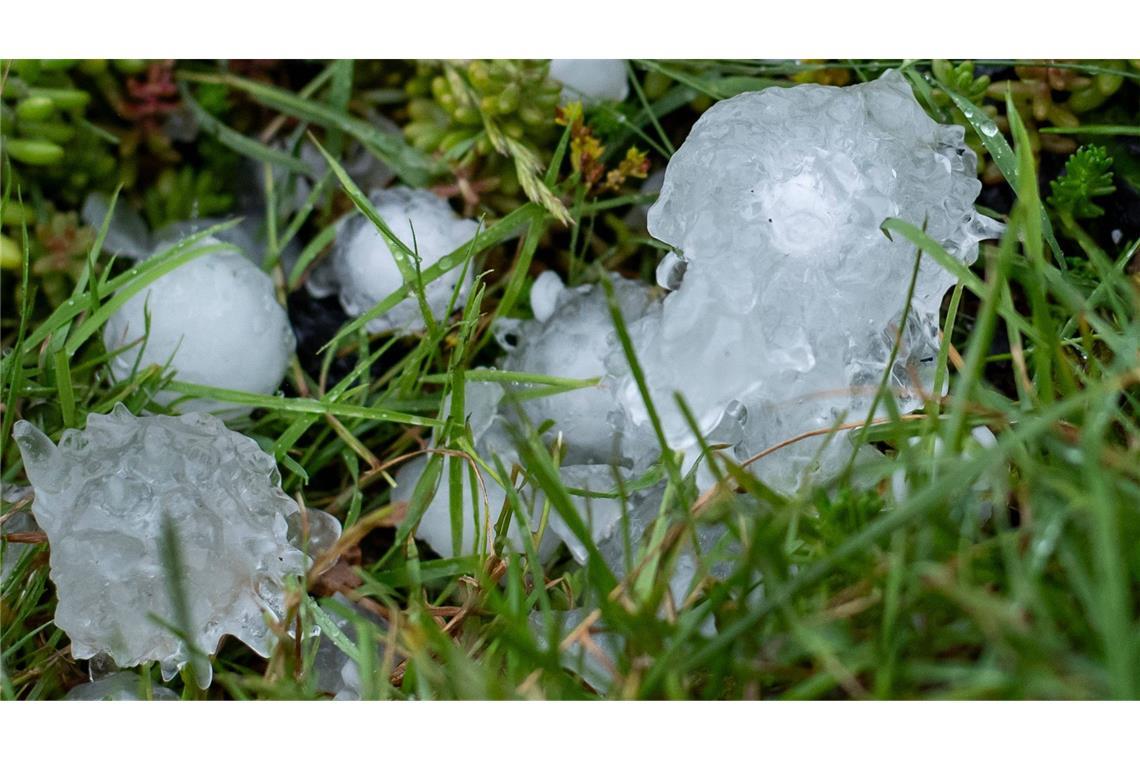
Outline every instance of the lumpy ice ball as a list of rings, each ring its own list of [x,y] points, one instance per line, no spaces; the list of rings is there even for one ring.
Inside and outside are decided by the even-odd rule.
[[[167,680],[191,658],[183,640],[150,616],[175,624],[176,618],[161,547],[166,523],[176,537],[193,644],[204,653],[215,653],[222,637],[231,634],[265,657],[274,639],[264,617],[283,615],[285,578],[304,572],[307,559],[288,539],[288,518],[300,509],[279,487],[280,479],[273,457],[262,451],[254,440],[225,428],[221,421],[209,414],[135,417],[120,405],[110,415],[89,414],[86,430],[65,430],[58,447],[28,421],[18,421],[13,431],[35,494],[33,514],[49,541],[51,577],[58,591],[55,624],[70,637],[72,655],[80,660],[106,654],[122,669],[157,660]],[[209,669],[196,673],[204,687],[211,680]]]
[[[901,412],[915,407],[930,388],[938,343],[938,310],[942,296],[956,278],[927,256],[922,259],[906,323],[900,325],[915,259],[915,247],[900,236],[890,240],[880,229],[886,218],[899,217],[921,227],[965,265],[976,259],[979,240],[995,235],[1002,226],[976,214],[973,204],[980,189],[974,154],[965,146],[962,127],[936,124],[920,107],[902,76],[893,70],[872,83],[843,88],[806,85],[743,94],[716,104],[701,117],[669,163],[660,196],[647,215],[650,234],[674,247],[659,270],[659,283],[673,289],[660,310],[630,327],[631,335],[671,446],[692,448],[695,438],[672,396],[682,392],[705,434],[723,425],[730,410],[738,412],[736,452],[742,459],[798,434],[857,419],[868,409],[881,376],[888,371]],[[783,450],[760,466],[787,488],[815,458],[818,441],[812,440]],[[647,426],[646,410],[632,376],[618,382],[618,397],[634,425]],[[888,368],[891,347],[902,332],[898,361]]]
[[[117,381],[127,378],[136,364],[140,367],[170,364],[178,381],[263,394],[273,393],[280,386],[296,343],[285,311],[276,300],[272,279],[243,255],[229,251],[207,253],[167,273],[131,298],[109,319],[104,330],[104,342],[109,351],[125,349],[110,362],[110,371]],[[180,405],[179,411],[232,411],[232,406],[208,399],[192,399]],[[158,396],[159,403],[171,403],[179,394],[164,392]],[[208,238],[196,245],[219,245],[218,241]],[[147,312],[151,320],[147,337]]]
[[[357,317],[403,286],[403,278],[386,240],[364,214],[354,213],[340,222],[332,258],[332,273],[342,306],[349,315]],[[396,188],[372,192],[370,199],[378,213],[396,236],[410,249],[419,255],[421,272],[473,238],[477,230],[476,222],[458,217],[444,200],[425,190]],[[459,284],[460,292],[455,305],[462,306],[473,278],[470,268],[462,275],[462,267],[455,267],[425,286],[425,297],[434,319],[444,319],[455,288]],[[407,333],[424,329],[424,322],[421,307],[415,295],[410,293],[404,300],[367,324],[370,331]]]

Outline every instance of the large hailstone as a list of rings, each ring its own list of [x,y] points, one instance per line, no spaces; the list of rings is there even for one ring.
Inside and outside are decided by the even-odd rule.
[[[134,417],[121,404],[110,415],[89,414],[85,431],[66,430],[57,446],[32,424],[19,420],[13,429],[35,497],[32,510],[49,541],[51,576],[58,593],[55,624],[70,637],[72,656],[83,660],[105,653],[121,669],[156,660],[168,680],[192,657],[181,639],[151,618],[176,623],[161,546],[166,521],[176,535],[193,645],[207,654],[215,653],[223,635],[232,635],[267,657],[274,639],[264,617],[283,615],[285,580],[306,570],[306,556],[288,541],[290,519],[300,507],[282,491],[274,459],[249,438],[229,430],[209,414]],[[209,667],[196,673],[204,688],[212,678]]]
[[[602,101],[624,101],[629,91],[626,61],[621,59],[555,59],[551,61],[549,73],[551,78],[563,84],[563,93],[562,97],[563,101],[582,100],[588,103],[596,103]]]
[[[108,321],[104,331],[104,342],[109,351],[125,349],[110,362],[110,371],[117,381],[127,378],[136,364],[141,368],[152,364],[163,366],[169,363],[179,381],[267,395],[276,391],[282,381],[296,342],[285,311],[277,301],[271,278],[241,254],[229,251],[205,254],[165,274],[128,300]],[[192,399],[180,405],[180,411],[234,411],[234,406],[208,399]],[[158,394],[158,402],[168,404],[180,394],[165,392]],[[217,245],[218,241],[206,237],[198,246]]]
[[[672,396],[681,391],[705,434],[725,424],[726,415],[737,414],[739,440],[735,451],[742,459],[797,434],[847,421],[860,421],[887,366],[915,261],[915,247],[900,237],[892,241],[879,228],[885,219],[897,216],[921,227],[965,265],[976,260],[979,240],[995,235],[1002,226],[976,214],[973,203],[980,189],[974,154],[965,146],[962,127],[938,125],[919,106],[902,76],[892,70],[875,82],[844,88],[807,85],[742,94],[714,105],[698,121],[668,165],[660,197],[648,213],[648,231],[674,248],[659,268],[659,283],[673,290],[661,309],[631,327],[631,335],[671,446],[693,448],[695,438]],[[931,387],[938,342],[938,310],[943,294],[956,278],[929,258],[923,258],[890,387],[903,411],[916,407]],[[829,465],[816,457],[819,439],[792,446],[764,462],[770,477],[789,488],[809,464]],[[649,418],[632,377],[626,371],[616,392],[633,425],[646,426]]]
[[[340,221],[330,267],[319,270],[311,281],[310,290],[319,297],[337,290],[341,305],[349,316],[359,316],[405,284],[394,255],[384,237],[363,214],[355,213]],[[476,222],[458,217],[444,200],[428,191],[400,187],[372,192],[370,200],[391,231],[410,249],[419,255],[421,272],[460,248],[475,236],[478,226]],[[473,279],[471,268],[454,267],[424,287],[425,297],[434,319],[444,319],[457,284],[460,291],[455,305],[462,306]],[[424,329],[423,315],[416,294],[410,293],[403,301],[367,324],[370,331],[408,333]]]

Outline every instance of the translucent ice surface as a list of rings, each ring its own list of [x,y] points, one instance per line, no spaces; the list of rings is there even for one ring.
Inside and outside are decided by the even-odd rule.
[[[550,65],[550,76],[564,85],[563,101],[580,99],[588,103],[603,101],[622,101],[627,97],[629,89],[627,74],[626,61],[619,59],[553,59]]]
[[[0,497],[5,503],[5,511],[3,521],[0,525],[0,536],[7,537],[11,534],[35,532],[39,529],[31,513],[26,510],[8,512],[8,505],[22,501],[31,496],[31,490],[2,484],[0,488]],[[0,583],[6,582],[23,558],[35,546],[33,544],[3,540],[0,544]]]
[[[151,618],[176,622],[162,545],[166,523],[176,539],[192,642],[203,652],[213,654],[223,636],[231,634],[265,657],[274,639],[263,617],[283,614],[285,578],[304,572],[306,557],[288,541],[288,518],[300,508],[282,492],[276,464],[252,439],[226,429],[218,419],[208,414],[135,417],[120,405],[109,415],[88,415],[86,430],[65,430],[58,447],[28,421],[17,421],[13,432],[35,493],[33,514],[49,540],[51,576],[58,593],[55,624],[70,637],[72,655],[81,660],[107,654],[121,669],[156,660],[168,679],[191,658],[181,639]],[[209,668],[197,674],[204,686],[210,682]]]
[[[131,259],[143,259],[150,255],[152,246],[149,228],[139,213],[132,208],[123,198],[118,198],[114,211],[107,225],[107,231],[102,250]],[[102,228],[110,211],[110,197],[101,192],[92,192],[85,199],[81,212],[83,221],[96,229]]]
[[[235,252],[224,251],[203,255],[167,273],[131,298],[109,319],[104,330],[104,342],[111,352],[127,347],[112,360],[109,368],[116,379],[125,379],[137,362],[139,367],[169,364],[179,381],[264,394],[273,393],[281,383],[296,343],[285,311],[277,301],[271,278],[245,257]],[[192,399],[180,405],[180,411],[234,411],[232,405],[207,399]],[[178,395],[168,391],[157,398],[162,403],[172,402]],[[146,335],[148,311],[150,316],[149,333],[144,346],[140,341]],[[218,241],[208,238],[198,245],[218,245]]]
[[[315,278],[314,295],[321,296],[335,289],[344,310],[352,317],[364,313],[403,285],[403,278],[393,254],[383,236],[363,214],[353,213],[340,221],[330,266]],[[477,230],[476,222],[458,217],[445,201],[428,191],[400,187],[372,192],[370,199],[379,214],[397,237],[419,256],[421,272],[473,238]],[[464,276],[461,267],[455,267],[425,286],[425,295],[433,318],[444,318],[456,285],[461,286],[457,306],[462,306],[473,277],[469,268]],[[416,297],[410,293],[405,300],[369,323],[371,332],[413,332],[425,328],[420,305]]]
[[[140,676],[132,672],[124,671],[111,674],[89,683],[80,684],[69,691],[64,699],[70,701],[140,701],[144,699],[144,684]],[[178,695],[168,688],[157,685],[151,685],[151,699],[155,701],[171,701],[179,699]]]
[[[328,635],[322,635],[314,661],[315,680],[318,690],[333,695],[336,700],[357,700],[361,698],[362,675],[358,664],[335,644]],[[387,629],[386,621],[360,605],[354,604],[349,598],[338,592],[331,597],[332,605],[326,604],[323,608],[340,633],[354,645],[361,646],[357,633],[355,622],[339,612],[337,608],[343,608],[364,621],[370,622],[383,631]],[[379,665],[384,660],[384,647],[378,644],[372,660]]]
[[[899,357],[890,371],[890,387],[903,411],[915,408],[931,387],[938,342],[938,310],[943,294],[956,279],[932,260],[922,260],[906,325],[899,325],[915,260],[914,246],[900,238],[888,239],[879,228],[888,217],[899,217],[922,227],[963,264],[975,261],[979,240],[996,235],[1002,226],[976,214],[973,203],[980,189],[974,154],[965,146],[962,127],[937,125],[919,106],[902,76],[892,70],[875,82],[843,88],[806,85],[742,94],[714,105],[701,117],[668,165],[660,197],[648,213],[649,232],[675,249],[659,270],[659,283],[674,289],[661,309],[631,326],[631,334],[671,447],[692,448],[695,438],[672,396],[682,392],[706,435],[724,425],[730,409],[741,415],[735,454],[744,459],[790,437],[865,415],[901,328]],[[808,441],[765,460],[758,469],[779,487],[793,488],[812,463],[827,470],[828,453],[816,461],[818,441]],[[616,380],[617,399],[634,427],[646,427],[649,419],[632,375]]]
[[[617,366],[624,365],[605,292],[600,285],[587,285],[565,289],[555,273],[547,272],[540,276],[531,291],[532,310],[540,319],[506,326],[506,335],[500,334],[500,341],[509,352],[502,365],[505,370],[579,380],[601,378],[597,386],[576,389],[522,401],[519,410],[506,406],[507,414],[523,414],[536,428],[549,419],[554,422],[550,436],[561,434],[566,445],[565,464],[621,463],[627,454],[622,449],[621,413],[607,378],[607,359],[612,357]],[[620,310],[628,324],[648,314],[654,305],[650,287],[612,274],[611,279]]]

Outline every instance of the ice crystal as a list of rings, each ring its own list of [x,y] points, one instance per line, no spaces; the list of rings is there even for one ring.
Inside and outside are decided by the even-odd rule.
[[[105,653],[121,668],[158,660],[167,679],[191,659],[185,642],[155,619],[177,623],[170,581],[176,572],[186,596],[192,646],[208,654],[215,652],[222,637],[231,634],[265,657],[274,639],[264,617],[283,614],[285,579],[304,571],[307,559],[288,539],[288,518],[300,509],[279,487],[280,479],[274,460],[251,439],[230,430],[209,414],[135,417],[119,404],[109,415],[89,414],[85,430],[66,430],[57,446],[32,424],[19,420],[13,429],[34,494],[33,513],[49,540],[51,576],[58,593],[55,624],[70,637],[72,655],[83,660]],[[173,552],[164,543],[166,535],[175,539],[179,567],[171,567]],[[209,684],[210,671],[196,672],[202,685]]]
[[[313,664],[316,686],[321,691],[333,695],[336,700],[357,700],[361,698],[362,675],[357,662],[343,651],[326,632],[320,640]],[[362,643],[358,637],[356,621],[370,623],[379,630],[387,630],[387,621],[338,592],[330,598],[331,605],[326,603],[322,608],[341,635],[352,645],[359,647],[370,645],[368,641]],[[377,645],[372,662],[381,663],[385,653],[382,645]],[[352,615],[352,620],[340,612],[341,607]]]

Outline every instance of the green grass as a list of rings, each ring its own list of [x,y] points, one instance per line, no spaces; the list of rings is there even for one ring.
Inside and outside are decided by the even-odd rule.
[[[390,477],[436,432],[440,447],[406,510],[413,517],[426,506],[426,483],[449,467],[454,518],[459,518],[459,482],[476,450],[462,416],[464,383],[491,380],[523,384],[536,394],[580,387],[582,382],[477,369],[495,360],[490,317],[527,317],[524,297],[535,261],[592,282],[606,268],[649,277],[661,251],[649,240],[622,232],[627,206],[647,200],[634,188],[605,199],[586,199],[561,147],[542,183],[566,202],[574,223],[567,231],[542,206],[521,199],[516,211],[486,222],[473,243],[421,272],[415,252],[386,234],[410,286],[345,325],[323,350],[324,370],[313,378],[295,361],[278,396],[247,394],[177,382],[160,368],[142,368],[122,383],[107,380],[100,327],[117,305],[158,276],[207,250],[186,242],[134,268],[111,262],[96,243],[69,300],[51,310],[39,296],[26,241],[22,272],[4,271],[1,471],[4,484],[26,483],[10,431],[16,419],[29,419],[53,436],[122,401],[134,413],[160,410],[153,398],[160,389],[252,406],[253,418],[229,423],[278,457],[286,492],[345,521],[344,555],[359,551],[357,595],[388,622],[382,627],[338,605],[316,581],[294,592],[280,643],[267,663],[231,641],[213,658],[214,684],[204,692],[178,680],[186,699],[319,698],[314,676],[315,638],[297,643],[284,632],[316,626],[366,673],[362,694],[383,699],[597,698],[597,693],[561,659],[612,634],[621,645],[605,652],[613,681],[605,696],[620,698],[1122,698],[1140,698],[1140,284],[1135,273],[1136,240],[1104,250],[1070,218],[1060,240],[1041,197],[1026,127],[1014,117],[1008,138],[989,129],[989,117],[952,94],[1018,196],[1000,244],[986,245],[973,269],[955,268],[961,284],[948,295],[938,372],[951,389],[915,414],[900,415],[882,386],[876,408],[856,433],[888,454],[871,465],[853,464],[836,482],[789,496],[777,493],[705,447],[722,472],[721,483],[703,494],[671,456],[639,482],[621,484],[621,491],[654,488],[658,520],[626,577],[617,579],[598,555],[558,473],[558,456],[534,430],[518,441],[522,473],[484,462],[509,492],[505,504],[492,504],[493,535],[531,515],[523,480],[547,496],[548,512],[529,528],[539,532],[556,512],[587,545],[591,558],[581,568],[564,552],[541,564],[535,540],[523,551],[439,559],[411,539],[411,523],[396,527]],[[86,676],[54,624],[47,544],[33,544],[2,588],[2,694],[5,699],[57,699]],[[606,148],[618,156],[626,145],[652,146],[663,154],[682,141],[694,100],[789,83],[786,77],[823,66],[713,62],[635,62],[630,127],[610,138]],[[336,63],[296,94],[227,74],[191,78],[223,84],[299,121],[295,136],[312,130],[330,160],[332,186],[372,218],[375,212],[337,163],[347,140],[361,140],[413,184],[428,184],[434,161],[335,106]],[[367,335],[362,326],[410,293],[424,304],[422,286],[452,267],[469,267],[482,278],[466,309],[411,340]],[[304,263],[322,255],[333,196],[321,187],[295,215],[274,216],[272,228],[310,242]],[[302,171],[293,155],[210,121],[228,148],[290,171]],[[952,265],[953,259],[913,224],[891,219],[883,230],[914,243],[916,254]],[[671,568],[688,552],[696,555],[698,588],[678,599],[668,589]],[[289,273],[271,261],[282,296],[301,287],[303,264]],[[354,369],[331,387],[325,375],[334,357],[348,358]],[[997,436],[995,448],[975,446],[969,431],[984,424]],[[867,79],[886,64],[839,64]],[[1075,256],[1087,262],[1093,284],[1065,263]],[[650,72],[666,79],[653,96],[641,87]],[[580,607],[587,623],[567,625],[561,611]],[[350,617],[351,637],[336,627],[328,612]],[[723,529],[711,547],[696,541],[713,526]],[[439,416],[441,399],[451,393],[451,414]],[[1090,136],[1126,134],[1093,126]],[[4,204],[22,196],[7,183]],[[619,323],[624,350],[633,348]]]

